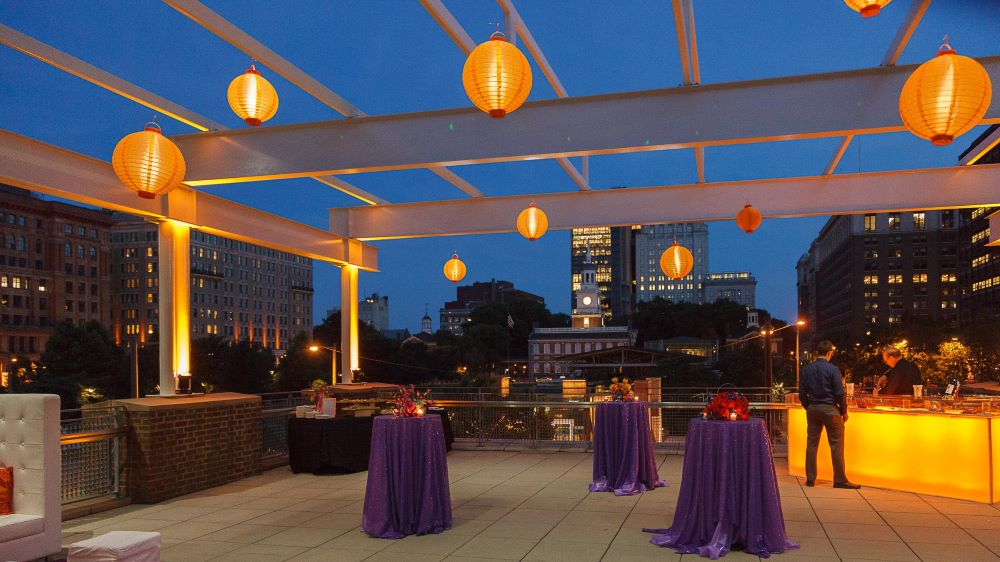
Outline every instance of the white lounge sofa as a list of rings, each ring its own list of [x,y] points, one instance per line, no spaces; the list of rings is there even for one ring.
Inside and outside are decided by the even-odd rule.
[[[13,467],[14,492],[12,502],[13,514],[0,516],[0,561],[27,561],[59,553],[61,549],[61,458],[60,435],[60,399],[57,395],[37,394],[0,394],[0,464]]]

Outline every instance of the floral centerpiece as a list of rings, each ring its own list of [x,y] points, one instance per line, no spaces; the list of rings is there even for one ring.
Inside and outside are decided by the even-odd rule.
[[[702,415],[703,419],[728,420],[748,420],[750,407],[747,398],[740,392],[727,391],[725,392],[720,392],[714,396],[703,410]]]
[[[398,417],[416,417],[423,416],[426,410],[426,393],[421,393],[415,390],[414,384],[413,385],[401,386],[394,400],[393,416]]]
[[[611,380],[610,390],[613,401],[617,401],[636,400],[632,385],[628,378],[623,377],[620,379],[614,376]]]

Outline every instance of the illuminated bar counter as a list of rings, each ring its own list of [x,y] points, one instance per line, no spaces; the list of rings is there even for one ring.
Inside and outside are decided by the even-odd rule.
[[[972,399],[944,402],[939,399],[913,401],[901,398],[878,399],[861,397],[849,401],[849,417],[845,431],[845,459],[848,478],[853,482],[862,485],[988,503],[1000,502],[1000,402]],[[805,461],[807,426],[805,410],[798,404],[797,395],[789,395],[788,428],[788,462],[790,475],[805,477]],[[832,481],[830,451],[824,430],[817,457],[817,480]]]

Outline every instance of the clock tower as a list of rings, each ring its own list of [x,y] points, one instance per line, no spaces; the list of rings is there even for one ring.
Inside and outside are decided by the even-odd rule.
[[[586,258],[581,273],[581,284],[576,293],[576,306],[572,314],[572,328],[586,328],[603,327],[603,311],[600,300],[600,291],[596,279],[596,270],[593,265],[589,246],[588,245]]]

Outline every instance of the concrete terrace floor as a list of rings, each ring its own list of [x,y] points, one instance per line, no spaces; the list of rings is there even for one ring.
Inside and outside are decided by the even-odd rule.
[[[679,488],[683,456],[657,455],[661,475],[671,486],[631,497],[587,493],[592,461],[591,453],[549,452],[454,451],[448,455],[455,527],[441,534],[393,540],[368,538],[359,528],[367,473],[318,476],[292,473],[286,466],[231,484],[154,505],[136,505],[64,522],[63,545],[111,530],[159,531],[163,537],[163,561],[197,562],[211,560],[255,561],[422,560],[476,561],[484,559],[578,561],[616,560],[620,561],[677,560],[683,556],[651,544],[642,527],[669,527]],[[1000,507],[877,489],[838,490],[823,482],[811,489],[787,474],[783,459],[776,459],[788,534],[802,549],[773,556],[777,560],[1000,560]],[[758,558],[734,551],[725,560]],[[689,562],[700,557],[684,555]]]

